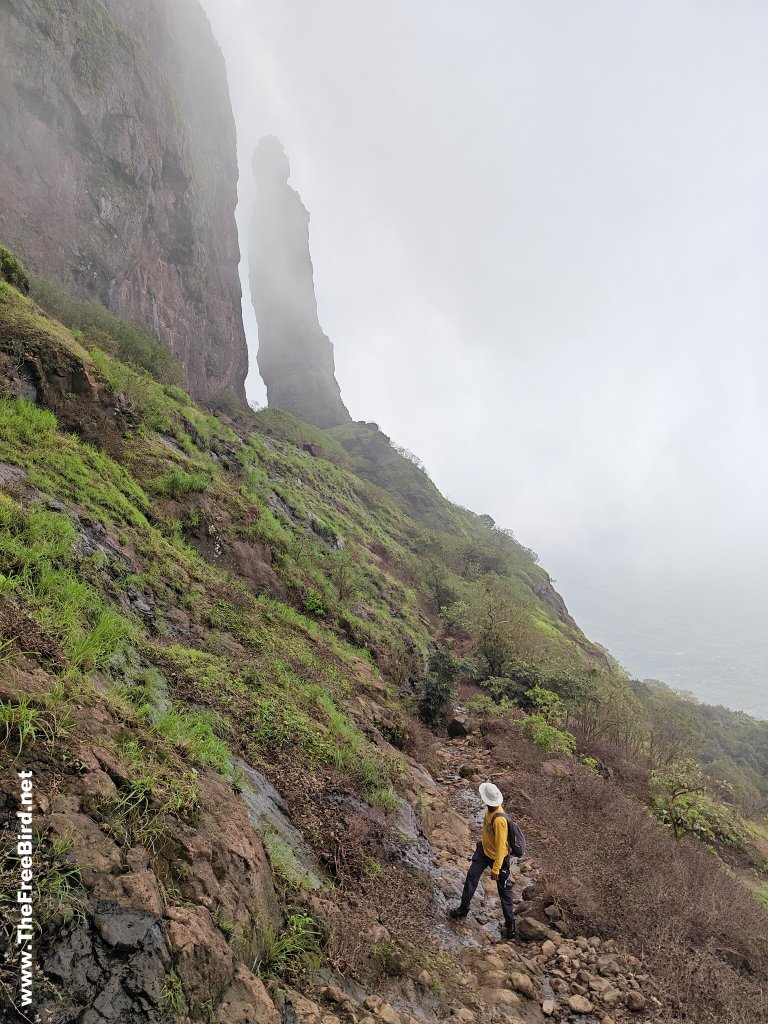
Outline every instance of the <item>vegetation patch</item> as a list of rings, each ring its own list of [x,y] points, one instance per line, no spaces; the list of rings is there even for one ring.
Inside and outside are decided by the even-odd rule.
[[[28,276],[21,263],[15,255],[2,245],[0,245],[0,278],[17,289],[24,294],[28,294],[30,290],[30,284]]]

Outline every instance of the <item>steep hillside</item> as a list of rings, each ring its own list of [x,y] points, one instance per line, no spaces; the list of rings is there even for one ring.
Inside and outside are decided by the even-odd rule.
[[[8,0],[0,6],[0,235],[21,254],[31,268],[135,321],[171,351],[184,368],[192,393],[209,400],[226,391],[243,395],[247,355],[240,305],[239,252],[235,218],[237,171],[234,128],[223,59],[197,0],[63,0]]]
[[[658,821],[683,813],[673,801],[648,814],[648,769],[672,765],[683,752],[669,703],[653,725],[648,694],[637,695],[621,671],[579,631],[534,555],[490,520],[449,504],[410,461],[389,449],[384,470],[365,438],[376,429],[355,425],[325,432],[272,409],[256,413],[236,404],[213,415],[171,382],[174,367],[143,333],[38,282],[33,290],[80,326],[71,331],[27,297],[23,270],[0,252],[0,710],[4,931],[0,989],[8,1020],[21,1020],[11,904],[20,866],[15,848],[21,772],[32,771],[35,795],[36,1003],[39,1020],[64,1021],[395,1024],[450,1018],[468,1024],[643,1020],[759,1022],[765,1013],[768,916],[739,876],[758,890],[766,878],[747,851],[760,849],[761,835],[743,836],[738,806],[718,804],[720,839],[675,838]],[[491,889],[463,924],[447,921],[475,841],[475,782],[494,776],[529,835],[529,855],[513,871],[520,940],[501,944]],[[720,755],[738,772],[738,752],[722,740]],[[685,810],[714,822],[701,802]]]

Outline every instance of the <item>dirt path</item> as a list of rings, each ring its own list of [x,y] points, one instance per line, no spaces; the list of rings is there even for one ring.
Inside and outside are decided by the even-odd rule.
[[[459,902],[469,860],[481,833],[484,808],[478,794],[478,783],[494,778],[495,768],[487,749],[470,737],[440,740],[436,752],[441,767],[431,779],[442,811],[426,830],[438,889],[438,936],[444,949],[453,952],[457,963],[456,976],[448,981],[447,992],[453,1018],[466,1022],[486,1021],[504,1024],[540,1024],[549,1019],[577,1024],[613,1024],[621,1020],[656,1020],[658,1005],[646,1004],[634,975],[640,963],[616,950],[614,944],[592,937],[565,938],[538,908],[539,927],[549,930],[536,941],[504,941],[501,936],[502,915],[496,885],[486,871],[474,897],[470,914],[460,922],[447,921],[447,911]],[[533,908],[535,903],[521,900],[524,891],[538,882],[539,868],[534,847],[523,860],[512,859],[511,874],[516,909],[525,911]],[[637,1000],[638,1010],[630,1010],[627,1003]]]
[[[334,1005],[335,1014],[295,994],[290,999],[294,1024],[423,1024],[446,1020],[451,1024],[606,1024],[659,1021],[659,1004],[641,994],[639,962],[598,938],[565,938],[542,911],[547,903],[541,895],[522,902],[523,890],[537,882],[539,872],[535,849],[519,863],[513,858],[511,874],[515,900],[524,917],[542,932],[535,941],[506,941],[501,938],[502,915],[495,883],[487,871],[476,892],[469,915],[458,923],[448,920],[448,910],[459,902],[469,860],[479,837],[484,809],[477,791],[479,783],[495,776],[489,753],[474,737],[440,740],[435,751],[440,767],[432,776],[411,759],[410,785],[401,804],[396,827],[409,839],[403,848],[406,861],[436,881],[433,933],[451,966],[433,979],[427,969],[414,978],[390,979],[377,994],[367,995],[342,982],[320,989],[320,997]]]

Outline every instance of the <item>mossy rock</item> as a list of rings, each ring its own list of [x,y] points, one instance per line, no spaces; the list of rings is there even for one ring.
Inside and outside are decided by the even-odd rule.
[[[29,295],[30,285],[29,278],[23,266],[16,256],[4,246],[0,245],[0,279],[4,280],[19,290],[25,295]]]

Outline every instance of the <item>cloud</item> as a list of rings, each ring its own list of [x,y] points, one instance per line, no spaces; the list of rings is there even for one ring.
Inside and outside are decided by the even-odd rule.
[[[283,0],[204,0],[227,59],[241,150],[241,228],[246,231],[251,206],[250,152],[261,134],[278,134],[291,159],[292,180],[311,213],[310,235],[321,324],[335,344],[337,375],[352,416],[374,420],[423,459],[441,488],[461,503],[489,513],[539,551],[578,617],[639,674],[661,674],[674,644],[667,623],[681,619],[685,651],[675,662],[677,676],[695,691],[704,671],[700,654],[714,628],[726,654],[718,657],[714,696],[746,706],[739,663],[745,642],[733,610],[748,592],[749,608],[768,613],[768,476],[765,471],[768,236],[768,133],[765,127],[768,69],[764,57],[768,9],[763,3],[646,0],[642,3],[489,0],[485,4]],[[766,687],[766,646],[757,645],[749,679]],[[711,594],[716,611],[703,622],[692,594]],[[647,650],[627,637],[641,616],[648,635]],[[258,337],[246,297],[246,326],[253,351]],[[250,392],[264,396],[253,375]]]

